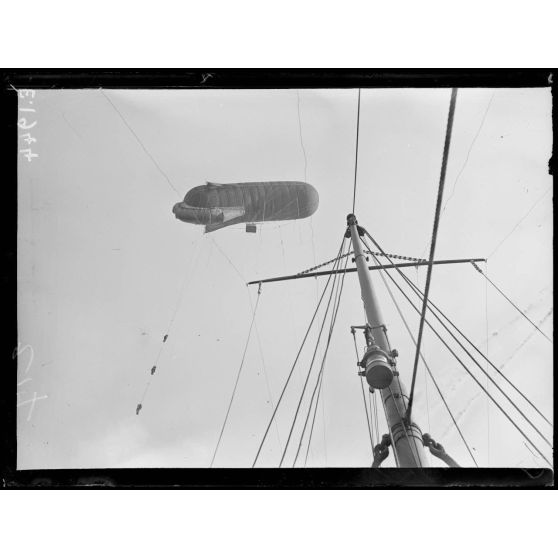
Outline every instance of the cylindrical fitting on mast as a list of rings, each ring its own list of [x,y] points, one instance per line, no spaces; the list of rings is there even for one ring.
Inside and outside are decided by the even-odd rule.
[[[391,385],[394,375],[389,356],[377,345],[373,345],[368,349],[363,358],[362,361],[365,368],[367,383],[374,389],[384,389]]]

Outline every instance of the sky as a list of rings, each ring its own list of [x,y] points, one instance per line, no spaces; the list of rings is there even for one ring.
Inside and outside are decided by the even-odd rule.
[[[353,202],[357,102],[358,90],[39,90],[34,96],[37,159],[18,161],[18,321],[19,347],[18,468],[208,467],[212,459],[248,337],[258,287],[245,286],[251,280],[295,273],[336,256]],[[552,144],[550,89],[478,89],[459,89],[435,258],[489,258],[480,268],[550,337],[552,333],[552,177],[547,173]],[[366,89],[361,92],[359,150],[355,215],[388,253],[426,258],[430,242],[450,94],[448,89]],[[238,385],[214,467],[250,467],[326,280],[322,278],[264,284]],[[552,417],[552,345],[509,305],[469,264],[434,267],[430,294],[432,299],[548,417]],[[321,397],[307,467],[361,467],[371,465],[371,449],[350,327],[364,322],[357,276],[348,274],[325,368]],[[204,235],[203,228],[176,220],[171,209],[193,187],[210,181],[223,183],[304,179],[319,191],[320,207],[310,219],[259,225],[256,235],[237,225]],[[429,330],[425,330],[422,351],[480,467],[533,467],[545,464]],[[474,465],[422,364],[418,370],[413,419],[465,467]],[[258,466],[278,467],[308,368],[314,336],[310,337],[259,458]],[[373,278],[403,382],[410,385],[415,349],[376,271]],[[502,405],[550,460],[552,450],[507,403]],[[516,394],[512,399],[549,439],[553,431]],[[396,292],[396,297],[416,336],[419,319]],[[297,425],[284,464],[291,467],[301,431]],[[424,286],[425,268],[409,268],[407,276]],[[472,365],[471,369],[485,386],[489,381]],[[380,412],[380,436],[387,430]]]

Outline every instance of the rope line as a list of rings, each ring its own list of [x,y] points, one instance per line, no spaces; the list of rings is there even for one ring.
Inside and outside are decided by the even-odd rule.
[[[374,392],[371,396],[373,406],[374,414],[374,423],[376,435],[376,440],[380,440],[379,426],[378,417],[377,401],[376,392]]]
[[[318,388],[322,385],[322,381],[324,373],[326,360],[335,324],[343,290],[345,274],[344,273],[341,280],[337,282],[337,286],[332,286],[332,290],[335,289],[334,301],[331,318],[329,332],[324,352],[321,363],[320,368],[312,394],[302,432],[300,438],[299,443],[292,467],[295,466],[302,444],[308,422],[312,408],[312,404]],[[319,402],[319,390],[318,392],[318,399],[316,399],[316,409]],[[344,267],[347,268],[347,260]],[[324,315],[324,322],[326,318]]]
[[[231,396],[226,413],[210,465],[210,468],[212,468],[217,454],[228,419],[241,374],[250,340],[252,331],[254,324],[261,293],[261,284],[258,293],[258,294],[254,308],[248,334],[239,368],[236,378]]]
[[[318,407],[320,397],[323,378],[323,375],[320,379],[320,383],[318,389],[318,395],[314,409],[313,417],[306,450],[304,465],[306,467],[309,451],[311,446],[312,436],[314,429],[314,425]]]
[[[429,397],[428,381],[428,377],[425,373],[424,375],[425,397],[426,404],[427,416],[428,431],[431,432],[432,431],[430,418]],[[421,359],[424,364],[424,357],[422,357],[422,352],[421,354]],[[422,345],[424,349],[424,340],[422,344]]]
[[[487,373],[482,366],[471,354],[455,336],[443,322],[439,316],[432,309],[433,305],[429,303],[432,307],[430,308],[433,315],[442,326],[472,360],[509,402],[533,428],[546,442],[549,446],[553,447],[551,443],[525,415],[502,389]],[[418,297],[424,301],[425,296],[402,271],[396,268],[400,275],[413,290]],[[426,322],[438,337],[439,336],[430,323],[426,319]],[[468,341],[482,356],[482,352],[469,340]],[[370,238],[376,244],[370,235],[365,230],[365,232]],[[411,303],[414,309],[418,311],[417,307],[416,307]],[[455,329],[459,331],[456,326],[452,324]],[[489,393],[487,391],[487,396],[491,397]],[[460,334],[464,337],[464,334]],[[446,317],[448,321],[450,320]]]
[[[300,141],[301,146],[304,158],[304,180],[306,183],[307,177],[307,157],[304,145],[302,131],[301,117],[300,108],[300,95],[297,89],[297,106],[299,135]]]
[[[537,451],[546,462],[551,465],[549,461],[544,456],[544,455],[530,439],[496,401],[473,374],[471,372],[463,362],[442,338],[429,322],[426,321],[427,324],[444,345],[462,366],[471,377],[487,395],[490,399],[500,410],[512,424],[522,435]],[[411,304],[416,311],[419,312],[418,308],[408,299]],[[508,396],[504,394],[505,397],[511,402],[514,407],[516,407],[514,403],[510,400]],[[465,351],[470,357],[470,352]],[[522,416],[526,417],[519,411]],[[526,420],[532,425],[528,419]],[[481,366],[481,370],[484,371]],[[544,439],[549,443],[548,440]]]
[[[101,88],[100,91],[107,100],[111,105],[120,117],[123,122],[128,129],[136,139],[144,151],[148,156],[166,180],[171,188],[178,194],[180,193],[173,184],[167,175],[159,165],[155,159],[147,149],[139,137],[113,102],[105,93]]]
[[[430,300],[429,301],[429,306],[434,316],[435,314],[433,309],[449,323],[463,338],[494,370],[498,374],[538,413],[544,421],[552,427],[552,424],[529,398],[523,394],[523,392],[487,357],[455,324],[439,307]],[[416,293],[421,299],[424,294],[418,287],[409,280],[408,284]]]
[[[357,180],[358,158],[359,133],[360,113],[360,106],[361,90],[359,87],[358,92],[358,99],[357,116],[356,137],[355,160],[354,185],[353,196],[352,213],[354,214],[355,209]]]
[[[331,276],[330,274],[323,290],[315,310],[301,344],[292,366],[281,392],[274,410],[265,431],[254,460],[251,467],[254,468],[256,464],[266,439],[270,428],[282,400],[295,368],[311,328],[314,322],[325,294],[330,282]],[[339,254],[341,254],[345,241],[344,236],[339,249]]]
[[[530,339],[537,333],[533,330],[517,345],[511,355],[509,355],[505,361],[500,365],[503,370],[508,364],[521,350]],[[538,323],[538,325],[542,325],[553,313],[553,308],[551,307]]]
[[[488,258],[495,254],[502,245],[515,231],[530,214],[543,198],[551,191],[553,186],[551,185],[537,200],[531,207],[527,212],[516,224],[512,229],[496,247],[489,255]]]
[[[471,262],[474,268],[482,275],[483,275],[487,282],[491,284],[521,315],[537,330],[550,342],[553,343],[552,339],[549,338],[523,311],[496,285],[489,278],[480,268],[475,262]]]
[[[337,277],[336,275],[334,280],[325,311],[321,326],[320,327],[315,347],[300,397],[297,405],[294,417],[292,421],[288,436],[279,465],[279,469],[282,466],[292,435],[294,428],[302,402],[311,373],[325,324],[333,296]]]
[[[267,391],[271,404],[273,410],[275,407],[270,387],[262,349],[256,320],[254,322],[254,327],[255,327],[257,343],[265,379]],[[246,281],[243,275],[213,237],[211,237],[212,244],[216,247],[219,252],[239,277],[244,285],[246,285]],[[255,309],[252,302],[249,289],[248,290],[248,299],[252,310],[254,311]],[[276,426],[276,433],[279,444],[281,446],[280,436],[277,424]],[[256,303],[256,307],[259,300],[259,296],[261,291],[261,282],[258,291],[258,297]],[[255,313],[254,318],[255,320]]]
[[[257,319],[254,323],[254,326],[258,348],[263,369],[267,392],[272,409],[274,409],[275,405],[268,378],[262,346],[258,328]],[[277,439],[280,447],[282,445],[281,441],[278,426],[276,422],[276,429]],[[249,287],[247,285],[249,299],[251,307],[253,308]]]
[[[366,401],[363,379],[359,373],[360,379],[361,389],[365,411],[368,430],[370,441],[371,446],[372,460],[374,459],[374,440],[371,426],[370,422],[370,418]],[[357,361],[357,373],[358,371],[358,367],[359,357],[357,345],[356,340],[356,334],[354,329],[352,329],[353,340],[354,342],[355,353]]]
[[[325,409],[325,400],[322,396],[323,388],[324,384],[323,380],[324,376],[323,372],[320,381],[320,385],[318,389],[318,394],[314,417],[321,397],[322,404],[321,408],[322,422],[322,431],[323,443],[325,462],[325,466],[327,466],[327,453],[326,432]],[[346,275],[347,263],[347,259],[346,261],[344,271],[342,279],[341,289],[343,289]],[[311,438],[313,429],[312,427],[310,434],[309,441],[309,445],[311,442]],[[349,240],[349,248],[352,244],[352,240]],[[305,462],[306,465],[306,459]]]
[[[370,413],[370,425],[372,432],[372,437],[374,446],[376,445],[376,441],[375,440],[380,438],[377,435],[375,428],[373,411],[372,394],[369,389],[368,391],[368,405]]]
[[[442,162],[434,220],[429,259],[427,270],[425,292],[418,332],[410,392],[409,401],[406,416],[410,417],[413,401],[416,376],[421,345],[428,299],[436,244],[445,179],[451,139],[457,92],[457,88],[453,88],[451,95]]]
[[[302,125],[300,107],[300,94],[297,89],[297,102],[298,124],[300,143],[304,158],[304,182],[307,183],[307,156],[306,151],[304,145],[302,129]],[[316,266],[316,255],[314,235],[313,221],[313,217],[311,215],[309,221],[311,236],[311,241],[313,257],[313,262]],[[318,285],[316,280],[315,284],[316,288],[316,301],[318,298]]]
[[[170,333],[181,304],[185,289],[192,276],[191,272],[195,266],[201,253],[201,243],[198,243],[196,254],[189,263],[193,264],[187,266],[184,272],[184,276],[179,290],[179,294],[174,308],[175,308],[165,332],[156,357],[149,377],[139,402],[136,408],[136,415],[138,415],[142,408],[152,382],[153,376],[155,372],[163,350]]]
[[[240,278],[243,284],[247,283],[245,279],[241,273],[232,261],[222,249],[212,236],[211,238],[212,242],[221,254],[228,262]]]
[[[312,395],[304,425],[300,439],[299,444],[293,465],[294,466],[298,457],[302,444],[303,439],[311,411],[312,407],[312,403],[317,391],[317,396],[314,411],[312,426],[310,431],[305,459],[305,467],[308,454],[310,448],[313,431],[314,422],[318,407],[322,389],[325,366],[325,363],[335,322],[340,300],[340,292],[339,285],[341,285],[341,292],[343,287],[343,281],[339,281],[336,286],[331,287],[336,289],[336,292],[334,296],[334,302],[329,331],[327,342],[314,389]],[[324,433],[324,444],[325,442],[325,422],[323,422]],[[323,413],[322,415],[323,421],[325,421]]]
[[[425,322],[443,344],[462,366],[464,369],[486,394],[520,433],[537,451],[546,462],[551,466],[551,464],[544,455],[538,448],[509,415],[485,389],[484,387],[435,329],[427,319]],[[416,307],[404,291],[386,270],[387,275],[411,305],[415,311],[420,314],[420,310]],[[472,360],[478,364],[469,353],[449,331],[446,326],[446,329],[458,343]],[[491,380],[517,410],[517,407],[495,382],[490,378]],[[394,269],[407,281],[411,281],[397,268]],[[373,238],[365,231],[365,233],[376,246],[381,249]],[[484,369],[479,365],[482,372],[485,373]],[[519,411],[522,416],[526,417]],[[532,425],[528,419],[526,420]]]
[[[478,467],[478,464],[449,406],[434,376],[421,351],[420,357],[431,379],[434,384],[439,395],[457,431],[476,467]],[[383,274],[390,274],[385,270],[381,270],[380,275],[401,319],[413,343],[416,347],[417,342],[408,323],[387,282]],[[379,260],[375,257],[375,261],[380,264]]]
[[[490,98],[476,133],[469,148],[463,164],[459,172],[453,185],[452,191],[450,195],[446,201],[442,210],[442,215],[445,211],[447,206],[455,193],[457,184],[468,162],[470,154],[477,139],[482,129],[494,97],[495,93],[493,93]]]
[[[488,314],[488,284],[485,280],[485,287],[484,291],[485,299],[485,317],[486,353],[488,358],[489,335]],[[486,405],[487,435],[487,463],[490,467],[490,460],[491,456],[490,447],[490,441],[491,437],[490,430],[490,403],[487,397],[486,401]],[[488,363],[485,363],[485,372],[488,377]],[[487,275],[488,269],[488,260],[485,263],[485,271]],[[488,379],[486,383],[487,390],[489,390]]]
[[[309,435],[307,447],[305,456],[304,467],[306,467],[308,456],[310,450],[315,421],[316,416],[319,403],[322,392],[323,380],[324,374],[322,372],[319,378],[318,394],[317,397]],[[324,442],[324,449],[326,452],[326,465],[327,463],[327,448],[325,444],[325,421],[323,411],[323,398],[322,400],[322,418],[324,422],[323,424]],[[347,273],[343,273],[343,279],[341,285],[341,290],[344,285],[344,280]],[[344,268],[346,271],[347,264],[347,260]],[[332,330],[330,327],[330,333]]]
[[[365,391],[364,386],[364,382],[362,377],[360,377],[361,392],[362,394],[366,420],[370,441],[371,446],[372,462],[374,459],[374,439],[371,426],[370,416],[366,399]]]

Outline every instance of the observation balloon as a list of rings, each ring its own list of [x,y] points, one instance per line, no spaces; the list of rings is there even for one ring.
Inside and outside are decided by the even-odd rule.
[[[234,224],[247,223],[246,232],[255,232],[255,223],[302,219],[310,216],[317,210],[319,203],[319,195],[313,186],[304,182],[290,181],[277,181],[275,182],[256,182],[223,184],[208,182],[204,185],[195,187],[188,191],[183,201],[174,205],[173,212],[176,218],[187,223],[205,226],[205,232],[211,232]]]

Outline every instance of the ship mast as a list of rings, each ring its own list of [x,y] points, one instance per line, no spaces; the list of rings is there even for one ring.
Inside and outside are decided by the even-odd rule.
[[[400,263],[378,266],[369,266],[363,248],[362,236],[368,234],[363,227],[358,225],[355,214],[348,214],[345,238],[351,238],[356,268],[333,269],[323,272],[312,273],[312,270],[322,267],[349,255],[345,254],[309,270],[293,275],[254,280],[246,284],[260,286],[264,283],[279,282],[323,275],[333,275],[357,271],[366,317],[366,324],[362,326],[352,326],[351,330],[363,329],[366,341],[366,350],[359,364],[364,369],[358,373],[365,376],[371,391],[379,390],[384,409],[389,432],[382,437],[381,443],[374,448],[374,460],[373,467],[378,467],[388,454],[390,444],[393,449],[396,465],[403,468],[421,468],[427,465],[424,446],[428,446],[430,452],[452,467],[457,465],[445,452],[442,446],[436,443],[413,422],[409,405],[409,395],[399,375],[396,364],[397,351],[390,346],[386,327],[374,289],[369,270],[405,267],[409,263]],[[434,265],[486,261],[481,258],[469,258],[452,260],[429,261],[428,265]],[[253,466],[257,460],[268,433],[282,396],[282,393],[266,430]],[[421,265],[418,260],[412,265]],[[290,378],[288,377],[283,393]]]
[[[354,256],[367,322],[365,329],[367,349],[361,363],[365,370],[366,378],[371,390],[379,390],[381,395],[392,446],[396,462],[399,467],[416,468],[426,466],[426,461],[421,430],[412,420],[412,416],[407,416],[408,394],[396,368],[396,360],[397,352],[390,346],[387,335],[387,330],[375,292],[360,238],[365,232],[358,224],[355,216],[351,213],[347,218],[347,236],[351,236],[354,252]]]

